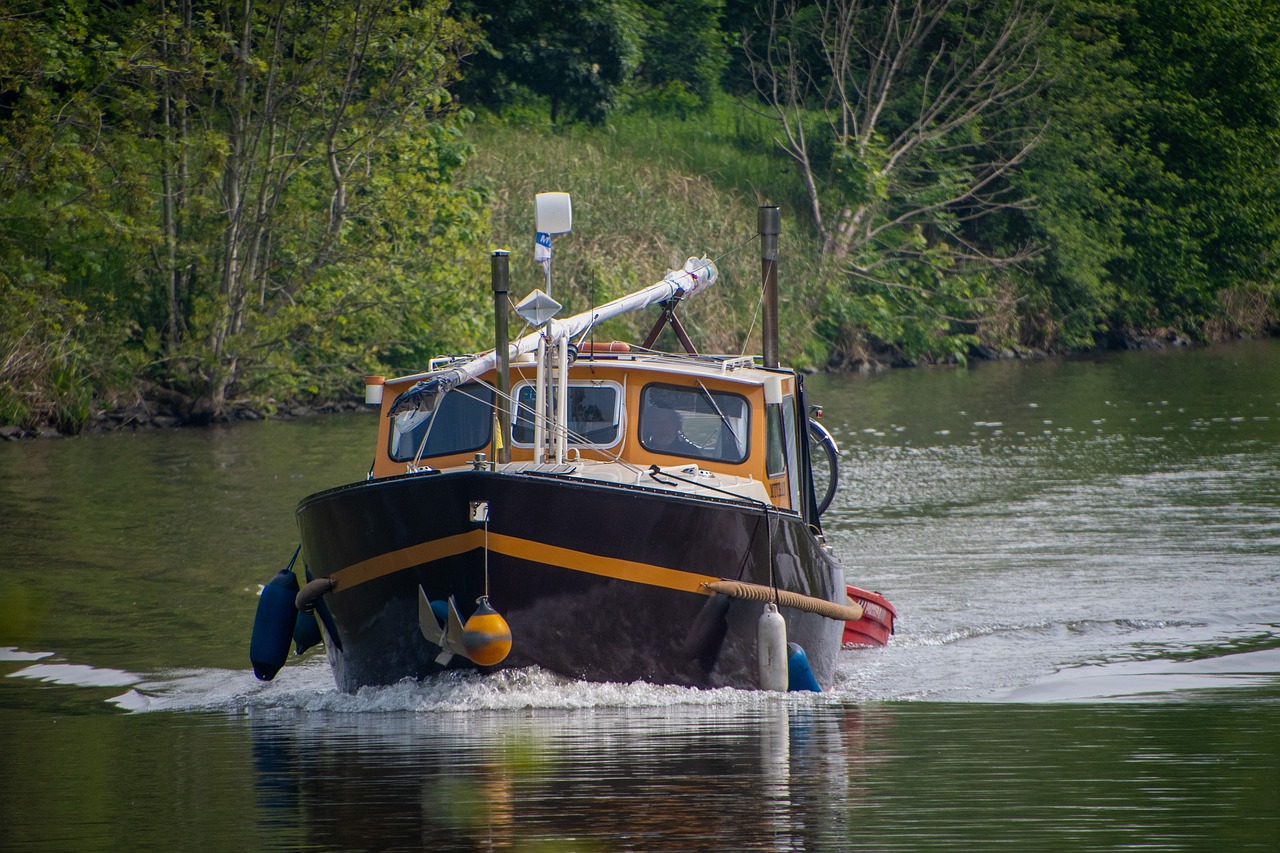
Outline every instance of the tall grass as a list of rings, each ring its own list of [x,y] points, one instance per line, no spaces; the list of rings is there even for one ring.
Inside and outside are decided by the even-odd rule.
[[[816,242],[793,210],[799,186],[787,160],[772,149],[767,126],[761,119],[727,101],[688,119],[634,113],[616,118],[605,126],[554,129],[534,118],[477,121],[468,132],[476,150],[467,178],[488,191],[495,247],[511,248],[513,296],[544,285],[542,268],[532,261],[534,196],[541,191],[564,191],[573,195],[574,232],[554,238],[553,294],[572,314],[660,280],[668,268],[678,268],[687,257],[706,254],[717,262],[721,275],[718,285],[682,306],[679,312],[695,343],[705,351],[758,353],[760,268],[756,207],[778,203],[784,216],[780,266],[782,350],[789,360],[802,364],[820,359],[822,347],[813,341],[812,324],[822,297]],[[619,318],[597,336],[641,339],[653,317]]]

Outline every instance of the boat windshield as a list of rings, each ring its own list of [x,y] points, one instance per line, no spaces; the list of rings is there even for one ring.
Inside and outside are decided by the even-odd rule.
[[[570,445],[603,447],[615,444],[619,437],[621,387],[618,383],[609,381],[569,382],[567,404],[569,439]],[[531,446],[534,436],[535,388],[532,384],[522,382],[516,386],[517,415],[513,428],[513,444]],[[553,396],[557,393],[553,387]]]
[[[702,387],[690,387],[653,384],[643,388],[641,397],[640,434],[642,447],[655,452],[706,459],[736,464],[744,461],[748,456],[749,406],[746,398],[736,394],[706,390]]]
[[[441,398],[434,412],[408,411],[400,414],[393,420],[390,438],[390,457],[397,461],[411,461],[418,457],[425,437],[426,445],[421,454],[421,458],[427,458],[476,451],[486,446],[491,440],[493,417],[493,390],[476,383],[469,383],[452,390]]]

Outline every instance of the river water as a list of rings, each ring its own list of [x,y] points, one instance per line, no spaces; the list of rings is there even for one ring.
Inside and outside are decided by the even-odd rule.
[[[899,607],[899,631],[888,648],[842,652],[835,689],[817,696],[572,683],[536,671],[451,679],[338,695],[321,652],[293,659],[273,684],[255,682],[246,657],[258,586],[287,561],[297,540],[291,511],[303,495],[364,476],[371,456],[371,415],[0,445],[0,850],[468,850],[567,851],[1067,849],[1277,850],[1280,828],[1280,340],[1202,349],[1123,353],[1085,360],[984,363],[970,370],[926,369],[809,380],[844,453],[841,491],[824,521],[853,583],[882,591]]]

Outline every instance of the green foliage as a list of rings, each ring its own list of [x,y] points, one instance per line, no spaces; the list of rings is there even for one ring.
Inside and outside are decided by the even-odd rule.
[[[693,118],[704,105],[701,99],[680,82],[668,81],[653,87],[638,91],[631,97],[630,104],[632,111],[644,116],[667,116],[685,120]]]
[[[966,362],[969,350],[981,342],[978,331],[983,322],[991,323],[997,301],[991,273],[976,269],[960,271],[951,252],[941,249],[918,228],[909,227],[887,232],[886,243],[894,255],[911,254],[911,261],[900,261],[881,269],[874,268],[883,253],[869,248],[851,263],[849,279],[829,289],[823,304],[823,330],[833,344],[832,358],[839,363],[887,360],[894,363]]]
[[[535,102],[549,106],[552,125],[578,120],[598,124],[624,104],[648,112],[687,117],[698,107],[708,107],[720,90],[720,80],[728,61],[727,42],[722,26],[724,0],[522,0],[512,3],[495,0],[466,0],[455,5],[461,13],[478,19],[485,31],[484,45],[467,63],[466,76],[457,88],[463,103],[499,110],[527,109]]]
[[[103,140],[104,108],[81,94],[83,88],[101,79],[116,53],[112,42],[93,35],[83,5],[73,2],[0,15],[0,113],[0,421],[31,427],[44,423],[70,433],[80,430],[90,417],[95,396],[108,396],[117,389],[119,377],[112,363],[114,349],[131,328],[115,309],[118,296],[131,292],[134,271],[132,253],[145,243],[146,229],[134,221],[137,182],[99,165],[107,158],[112,167],[127,159],[129,151],[115,152]]]
[[[1019,117],[1023,121],[1043,127],[1040,141],[1014,180],[1036,204],[1002,218],[991,237],[1003,243],[1030,243],[1044,248],[1021,283],[1024,324],[1021,338],[1034,345],[1087,349],[1096,345],[1120,305],[1122,287],[1115,274],[1115,266],[1131,253],[1126,244],[1126,227],[1139,213],[1139,204],[1122,190],[1136,175],[1159,173],[1159,161],[1133,146],[1122,131],[1140,94],[1123,55],[1118,32],[1128,12],[1121,4],[1088,2],[1057,4],[1052,23],[1041,40],[1040,57],[1045,66],[1046,87]]]
[[[353,381],[363,374],[414,370],[431,356],[456,347],[477,347],[481,339],[479,321],[489,295],[475,284],[485,280],[487,223],[480,193],[451,186],[451,176],[470,150],[448,129],[437,126],[422,134],[403,137],[386,153],[396,162],[379,173],[369,187],[370,200],[362,209],[359,226],[345,231],[334,255],[291,300],[278,302],[246,328],[236,344],[257,353],[255,370],[245,389],[253,395],[288,399],[312,397],[331,399],[351,390]],[[325,202],[319,191],[310,198],[297,198],[298,209],[289,211],[301,221],[315,219],[315,207]],[[303,172],[303,186],[322,187],[321,180],[307,181]]]
[[[1173,7],[1142,2],[1074,2],[1057,5],[1053,22],[1041,41],[1049,86],[1024,119],[1045,124],[1042,140],[1016,181],[1038,200],[1034,208],[1006,221],[1003,234],[988,234],[986,239],[1029,240],[1045,247],[1024,289],[1029,336],[1062,346],[1088,348],[1112,335],[1173,332],[1210,338],[1236,323],[1226,316],[1256,302],[1237,289],[1276,278],[1279,181],[1275,178],[1278,159],[1276,62],[1280,62],[1276,19],[1247,3],[1198,3]],[[1247,325],[1264,329],[1269,322],[1255,316]]]
[[[106,339],[103,329],[89,317],[83,304],[57,296],[57,278],[12,255],[0,261],[0,371],[0,422],[31,428],[46,424],[68,434],[80,431],[92,416],[95,393],[107,387],[103,380],[112,342]]]
[[[572,311],[650,283],[691,254],[711,254],[725,273],[717,290],[681,309],[702,346],[755,351],[758,275],[752,207],[769,202],[783,206],[783,354],[800,363],[964,361],[976,346],[1084,349],[1135,336],[1270,334],[1280,325],[1280,17],[1253,0],[1200,0],[1173,6],[1140,0],[1065,0],[1043,8],[1016,0],[987,4],[924,0],[892,8],[934,14],[927,36],[908,43],[882,6],[862,4],[845,56],[824,52],[816,35],[828,3],[801,4],[782,42],[804,73],[789,112],[769,112],[758,98],[730,99],[751,89],[745,52],[769,34],[761,5],[740,0],[474,0],[448,7],[443,1],[151,0],[118,5],[69,0],[0,9],[0,393],[0,421],[79,430],[100,406],[158,387],[191,420],[350,394],[360,373],[418,369],[429,355],[487,345],[487,249],[514,243],[514,288],[541,286],[541,272],[524,253],[534,193],[552,188],[574,193],[576,232],[557,240],[556,287]],[[946,114],[922,108],[950,86],[977,109]],[[650,320],[630,317],[599,333],[636,338]],[[459,102],[498,106],[473,126]],[[859,48],[879,43],[903,48],[890,75],[885,52]],[[781,122],[804,122],[802,146]],[[844,73],[846,102],[828,87]]]
[[[660,111],[686,116],[688,111],[680,109],[687,99],[702,107],[708,107],[720,90],[720,82],[728,63],[727,39],[723,26],[724,0],[653,0],[636,3],[636,10],[643,23],[643,37],[640,61],[635,73],[635,83],[642,101],[658,107]]]
[[[179,414],[194,420],[221,417],[234,406],[272,407],[276,400],[339,396],[355,370],[385,368],[382,357],[411,355],[473,332],[466,322],[427,326],[423,316],[470,317],[453,295],[476,265],[463,260],[484,236],[483,199],[453,186],[453,176],[470,152],[455,134],[458,119],[446,87],[474,32],[445,14],[444,2],[378,4],[355,0],[317,5],[299,0],[264,0],[243,4],[153,1],[119,7],[67,4],[17,18],[0,18],[17,49],[1,59],[0,156],[4,159],[0,254],[11,258],[9,285],[25,298],[7,303],[51,320],[4,337],[18,364],[35,351],[46,367],[39,382],[15,368],[3,377],[7,419],[54,418],[73,431],[89,416],[80,389],[107,397],[126,370],[188,398]]]
[[[614,109],[638,62],[642,24],[630,0],[463,0],[456,5],[460,12],[478,19],[486,32],[483,48],[469,61],[466,77],[458,88],[464,102],[496,108],[534,95],[548,100],[552,125],[564,119],[599,123]]]
[[[1155,217],[1144,217],[1134,235],[1135,255],[1128,274],[1142,284],[1139,305],[1147,316],[1133,319],[1197,326],[1216,312],[1216,291],[1242,281],[1268,280],[1276,276],[1280,229],[1280,23],[1270,5],[1251,2],[1192,2],[1172,8],[1139,1],[1124,33],[1136,80],[1147,94],[1136,113],[1135,141],[1160,159],[1164,170],[1160,180],[1141,188],[1151,200]]]
[[[1007,325],[1008,300],[993,291],[993,272],[1029,258],[1027,248],[1013,243],[1001,252],[985,236],[988,221],[1027,201],[1012,179],[1035,140],[1034,130],[1009,120],[1015,110],[1035,95],[1038,85],[1034,48],[1046,18],[1035,6],[1015,0],[984,6],[981,12],[949,0],[909,3],[889,9],[839,0],[771,8],[771,17],[749,34],[745,47],[760,100],[777,118],[779,143],[797,166],[831,277],[828,304],[829,330],[838,359],[963,360],[981,330]]]

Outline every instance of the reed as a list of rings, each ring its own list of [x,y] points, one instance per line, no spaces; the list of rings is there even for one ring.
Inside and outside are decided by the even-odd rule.
[[[107,359],[101,353],[112,352],[117,341],[107,342],[87,318],[84,306],[70,299],[57,299],[41,289],[13,290],[0,286],[0,423],[32,431],[42,426],[51,426],[64,433],[79,433],[93,413],[95,387],[102,385]]]

